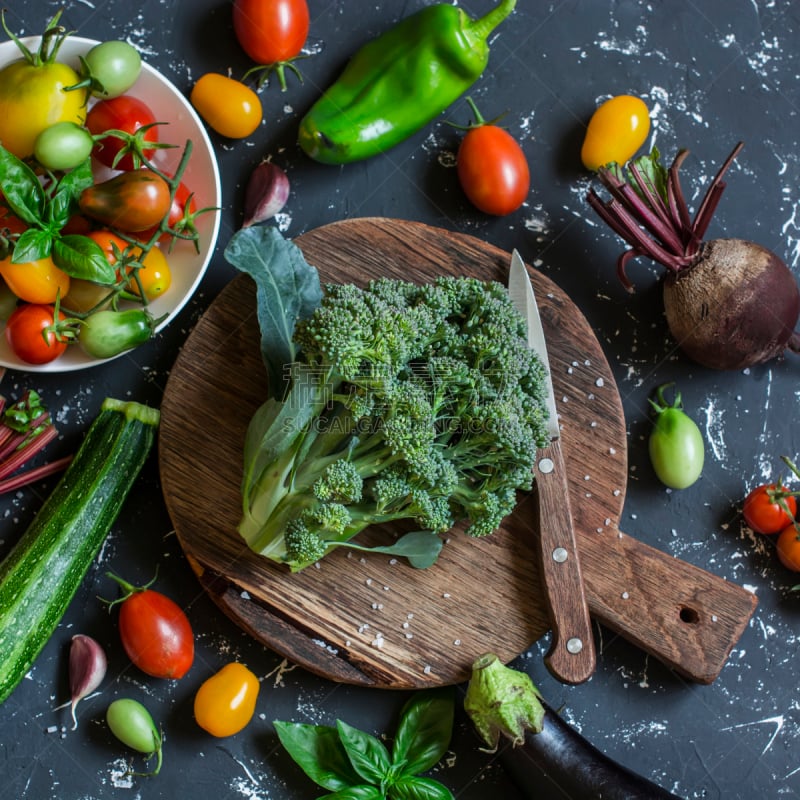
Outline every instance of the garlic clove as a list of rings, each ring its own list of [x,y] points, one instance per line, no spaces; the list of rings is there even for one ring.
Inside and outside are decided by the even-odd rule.
[[[77,729],[77,721],[75,710],[78,702],[96,689],[101,683],[106,674],[107,666],[107,660],[104,650],[96,640],[84,634],[77,634],[72,637],[69,655],[69,677],[71,696],[71,714],[73,721],[73,730]]]

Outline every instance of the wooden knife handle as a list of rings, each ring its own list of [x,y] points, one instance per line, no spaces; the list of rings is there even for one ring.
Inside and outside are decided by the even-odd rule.
[[[545,657],[545,664],[555,677],[565,683],[576,684],[587,680],[593,674],[596,664],[595,646],[578,553],[570,505],[566,470],[561,450],[560,442],[557,438],[548,446],[539,451],[535,471],[539,513],[539,548],[541,575],[545,591],[545,600],[552,627],[552,640],[550,649]]]

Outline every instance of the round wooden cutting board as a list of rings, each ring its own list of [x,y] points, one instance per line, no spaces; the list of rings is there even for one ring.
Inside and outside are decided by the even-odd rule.
[[[314,673],[340,682],[388,688],[418,688],[458,683],[468,679],[473,660],[490,650],[507,662],[529,648],[549,627],[537,569],[534,541],[536,534],[535,503],[525,494],[500,531],[485,539],[472,539],[455,529],[447,539],[438,563],[423,571],[390,556],[338,551],[297,575],[249,550],[236,531],[241,513],[240,479],[244,434],[250,418],[267,395],[252,279],[241,274],[223,290],[198,323],[174,364],[163,400],[159,452],[162,488],[181,546],[206,591],[231,618],[268,647]],[[536,270],[530,270],[542,315],[562,427],[562,442],[570,483],[570,496],[577,532],[615,534],[624,499],[627,457],[624,417],[615,381],[596,337],[580,311],[555,284]],[[295,240],[324,282],[364,282],[380,275],[422,282],[443,274],[464,275],[506,283],[510,254],[475,238],[407,221],[366,218],[338,222],[307,233]],[[363,532],[358,542],[389,542],[392,531],[373,529]]]

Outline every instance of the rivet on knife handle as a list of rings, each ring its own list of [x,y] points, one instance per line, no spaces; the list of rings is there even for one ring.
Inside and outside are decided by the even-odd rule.
[[[551,646],[545,658],[545,664],[556,677],[567,683],[576,684],[588,680],[597,665],[591,621],[588,611],[572,525],[568,489],[564,479],[566,471],[558,439],[539,452],[536,471],[536,492],[538,497],[540,534],[537,538],[541,552],[540,564],[543,571],[542,582],[548,589],[545,593],[553,629]]]

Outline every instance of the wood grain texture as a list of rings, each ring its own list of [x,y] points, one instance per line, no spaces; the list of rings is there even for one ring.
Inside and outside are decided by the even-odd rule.
[[[596,668],[596,655],[591,622],[585,594],[579,550],[573,524],[569,488],[571,481],[562,452],[560,437],[539,451],[538,462],[534,470],[536,483],[535,492],[538,503],[538,548],[540,552],[540,574],[543,585],[543,599],[551,624],[552,637],[550,647],[544,658],[545,664],[553,675],[565,683],[578,684],[589,679]]]
[[[424,571],[385,556],[335,553],[295,576],[249,550],[236,531],[241,512],[240,481],[244,433],[252,414],[265,397],[266,385],[260,356],[254,285],[249,277],[238,276],[221,292],[188,338],[173,367],[163,400],[159,455],[163,492],[181,545],[205,590],[230,617],[271,649],[322,677],[353,684],[400,689],[450,684],[467,680],[473,659],[489,650],[507,662],[530,647],[549,627],[537,566],[536,543],[538,525],[534,495],[521,495],[518,507],[495,535],[476,541],[454,529],[436,565]],[[618,528],[628,474],[624,415],[614,379],[596,337],[578,309],[550,279],[531,271],[550,351],[551,368],[562,425],[562,446],[570,480],[570,495],[588,602],[593,619],[617,631],[690,679],[708,683],[716,677],[756,606],[753,594],[622,534]],[[506,281],[510,254],[477,239],[412,222],[369,218],[344,221],[313,230],[295,240],[326,282],[363,282],[382,275],[423,282],[443,273]],[[394,531],[376,528],[365,531],[358,540],[369,543],[386,542]]]

